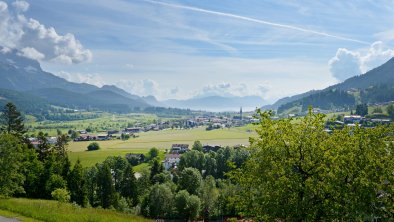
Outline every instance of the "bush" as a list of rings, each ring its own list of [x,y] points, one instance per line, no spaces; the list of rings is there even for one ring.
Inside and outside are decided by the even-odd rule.
[[[64,189],[58,189],[54,190],[51,194],[51,195],[53,199],[58,201],[61,202],[65,203],[70,201],[70,194],[68,190]]]
[[[92,142],[94,143],[90,143],[87,148],[89,152],[90,151],[99,150],[100,148],[99,144],[96,142]]]

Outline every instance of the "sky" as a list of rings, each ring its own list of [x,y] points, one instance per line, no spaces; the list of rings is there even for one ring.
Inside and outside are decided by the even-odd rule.
[[[0,0],[0,45],[4,54],[11,49],[19,49],[20,55],[39,60],[44,70],[74,82],[84,82],[100,86],[107,84],[115,85],[131,93],[142,96],[153,95],[160,100],[171,99],[183,99],[216,95],[225,96],[241,96],[256,95],[271,103],[280,98],[333,85],[355,75],[359,75],[382,64],[394,55],[394,1],[361,1],[269,0],[131,0],[32,0],[28,1]]]

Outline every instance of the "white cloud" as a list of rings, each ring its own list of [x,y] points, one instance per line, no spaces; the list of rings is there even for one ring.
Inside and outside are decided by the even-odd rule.
[[[77,40],[73,34],[68,33],[64,35],[59,35],[53,27],[47,27],[36,20],[31,18],[27,18],[22,14],[29,9],[29,4],[24,1],[17,1],[13,3],[14,8],[9,8],[5,2],[0,1],[0,45],[7,48],[19,50],[28,49],[33,49],[45,56],[38,56],[42,61],[57,62],[68,64],[78,63],[90,61],[92,57],[90,50],[84,48],[82,44]],[[30,55],[32,54],[21,53],[24,55]]]
[[[67,80],[68,81],[78,83],[85,83],[101,87],[104,85],[105,85],[105,81],[103,79],[100,74],[82,73],[71,73],[63,71],[56,73],[56,75]]]
[[[0,12],[5,12],[7,10],[8,6],[5,2],[1,1],[0,2]]]
[[[390,49],[385,49],[384,45],[381,41],[377,41],[370,46],[368,50],[357,50],[353,51],[343,48],[338,49],[336,54],[333,58],[329,60],[329,64],[331,73],[335,78],[341,81],[356,75],[359,75],[379,66],[386,62],[394,56],[394,50]]]
[[[45,58],[45,55],[38,51],[34,48],[30,47],[24,47],[26,48],[21,49],[18,55],[22,56],[35,60],[41,60]]]
[[[17,11],[21,12],[25,12],[29,9],[29,5],[30,6],[28,2],[19,0],[16,1],[11,4],[16,8]]]
[[[147,96],[151,95],[155,96],[159,96],[160,94],[158,83],[150,79],[142,79],[144,80],[132,81],[120,81],[114,84],[118,87],[132,94],[138,95],[141,96]]]
[[[268,86],[264,84],[260,84],[256,86],[254,85],[244,84],[246,83],[234,84],[223,82],[217,84],[204,86],[198,93],[197,91],[196,97],[220,96],[224,97],[243,96],[259,96],[264,97],[268,91]]]
[[[353,76],[361,74],[360,63],[360,57],[359,53],[350,51],[344,48],[340,48],[337,52],[335,57],[334,57],[329,61],[330,71],[335,78],[341,81],[343,81]]]

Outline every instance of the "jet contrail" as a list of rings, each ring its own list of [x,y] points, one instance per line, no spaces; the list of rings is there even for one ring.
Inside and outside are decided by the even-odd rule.
[[[204,9],[195,7],[174,4],[157,1],[149,0],[141,0],[153,4],[160,5],[175,8],[183,9],[197,12],[201,12],[203,13],[216,15],[220,16],[233,18],[237,19],[256,23],[266,25],[272,26],[280,28],[289,29],[303,32],[317,35],[327,37],[348,41],[364,44],[368,44],[369,45],[370,43],[363,41],[355,39],[339,36],[326,33],[298,27],[294,26],[276,23],[247,17],[233,14],[209,10]]]

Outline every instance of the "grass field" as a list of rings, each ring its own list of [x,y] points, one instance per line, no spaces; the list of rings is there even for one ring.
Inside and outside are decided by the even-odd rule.
[[[155,147],[162,151],[170,149],[172,144],[179,143],[189,144],[190,149],[194,141],[199,140],[204,144],[228,146],[231,146],[239,144],[248,145],[250,137],[255,135],[252,124],[244,127],[206,131],[203,127],[185,130],[173,130],[153,131],[141,133],[140,132],[139,137],[130,139],[126,141],[119,140],[101,141],[97,142],[100,144],[101,150],[95,151],[85,151],[90,142],[71,142],[68,148],[70,152],[69,155],[72,162],[74,162],[79,158],[85,167],[94,165],[95,163],[103,161],[106,157],[120,155],[124,156],[127,153],[147,153],[151,147]]]
[[[150,220],[138,216],[119,213],[111,210],[88,208],[83,208],[77,207],[71,204],[61,203],[49,200],[37,200],[17,198],[13,198],[9,199],[0,199],[0,215],[12,218],[17,218],[23,221],[30,222],[42,221],[61,222],[75,221],[84,222],[98,222],[105,221],[120,222],[125,221],[146,222]]]

